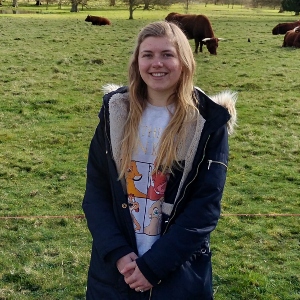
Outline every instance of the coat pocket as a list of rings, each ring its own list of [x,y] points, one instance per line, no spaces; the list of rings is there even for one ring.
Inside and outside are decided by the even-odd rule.
[[[219,189],[222,189],[225,183],[228,165],[220,160],[216,160],[208,159],[206,164],[204,164],[204,170],[205,174],[203,183],[213,187],[215,187]]]
[[[99,256],[97,251],[95,247],[93,246],[90,264],[88,275],[88,286],[90,290],[94,290],[93,289],[101,291],[104,293],[110,290],[113,293],[127,293],[127,286],[124,280],[123,274],[122,276],[117,269],[117,267],[110,262],[105,261]],[[100,299],[106,299],[105,297]],[[114,299],[119,299],[118,297]],[[106,298],[109,299],[111,298]]]
[[[208,171],[210,168],[211,164],[218,164],[222,165],[227,168],[228,166],[224,163],[220,161],[217,161],[209,159],[208,162]]]
[[[171,299],[174,300],[200,300],[210,300],[213,298],[212,281],[211,254],[208,247],[207,249],[201,248],[202,249],[194,253],[191,258],[180,267],[170,274],[166,279],[162,280],[161,284],[153,288],[151,300]]]

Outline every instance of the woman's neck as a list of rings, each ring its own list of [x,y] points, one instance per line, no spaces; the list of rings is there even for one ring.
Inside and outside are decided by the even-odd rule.
[[[152,92],[154,91],[150,92],[152,93],[148,92],[147,100],[151,105],[156,106],[166,106],[172,102],[170,102],[170,98],[171,94],[168,93],[168,94],[157,92]]]

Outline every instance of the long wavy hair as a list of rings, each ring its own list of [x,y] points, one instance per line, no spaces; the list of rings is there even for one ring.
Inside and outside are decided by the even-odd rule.
[[[139,71],[138,60],[140,45],[148,37],[168,37],[175,47],[180,61],[182,65],[182,72],[174,92],[168,100],[169,103],[175,103],[175,109],[172,115],[169,123],[161,136],[157,154],[154,172],[159,168],[164,172],[172,172],[173,167],[181,167],[177,155],[177,150],[180,144],[184,142],[186,134],[186,125],[195,119],[198,113],[193,92],[193,78],[195,70],[195,62],[191,48],[185,35],[177,25],[164,21],[158,21],[145,26],[140,32],[137,38],[136,45],[129,64],[129,112],[124,129],[124,135],[121,148],[121,163],[120,178],[125,175],[131,160],[132,155],[137,148],[138,140],[138,130],[140,121],[144,110],[146,106],[147,92],[147,86],[141,77]]]

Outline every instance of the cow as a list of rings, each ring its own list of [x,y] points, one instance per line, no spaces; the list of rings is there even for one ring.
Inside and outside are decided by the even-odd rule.
[[[200,45],[200,52],[202,52],[203,45],[205,44],[210,54],[216,55],[217,53],[218,41],[224,40],[223,39],[215,37],[211,24],[209,20],[206,16],[202,15],[190,14],[181,14],[173,12],[168,14],[165,20],[169,22],[172,22],[178,25],[186,35],[188,39],[195,39],[195,53],[198,53],[199,43]]]
[[[110,19],[109,21],[108,19],[103,17],[95,16],[88,15],[85,20],[87,22],[91,22],[93,26],[94,25],[100,25],[98,26],[105,25],[111,25]]]
[[[284,37],[284,39],[282,47],[293,47],[300,48],[300,26],[298,27],[297,27],[292,30],[287,31]]]
[[[294,22],[280,23],[277,25],[272,29],[272,34],[275,35],[284,34],[288,31],[294,29],[295,27],[300,25],[300,20]]]

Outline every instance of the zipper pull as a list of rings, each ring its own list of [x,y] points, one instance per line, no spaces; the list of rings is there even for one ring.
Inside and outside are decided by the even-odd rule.
[[[210,166],[212,162],[212,160],[208,160],[208,171],[210,168]]]

